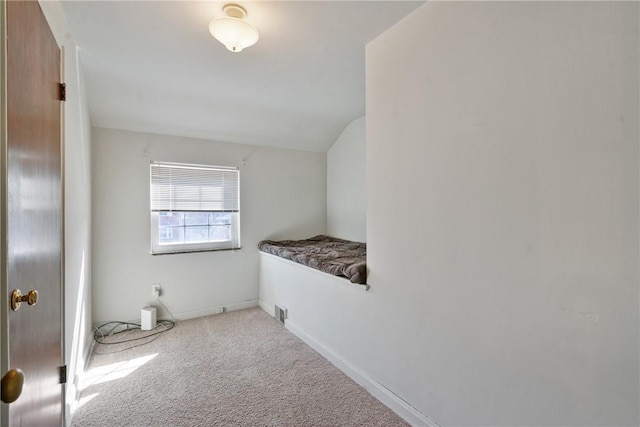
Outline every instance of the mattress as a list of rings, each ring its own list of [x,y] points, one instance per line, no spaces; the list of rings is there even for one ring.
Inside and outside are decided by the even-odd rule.
[[[257,245],[260,251],[281,257],[336,276],[342,276],[357,284],[366,284],[367,275],[366,260],[366,243],[353,242],[324,235],[319,235],[308,239],[300,240],[284,240],[280,241],[266,240],[262,241]]]

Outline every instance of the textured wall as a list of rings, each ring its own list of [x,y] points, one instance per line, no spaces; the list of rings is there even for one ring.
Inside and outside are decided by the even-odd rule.
[[[94,262],[93,287],[95,321],[139,319],[140,308],[155,301],[151,298],[151,284],[160,283],[162,287],[162,300],[177,317],[185,318],[211,314],[218,307],[237,308],[258,303],[258,241],[268,238],[305,238],[326,232],[326,154],[280,149],[272,149],[194,139],[93,128],[93,210]],[[150,256],[149,164],[153,160],[158,161],[240,167],[241,197],[241,250]]]
[[[366,152],[365,129],[365,117],[361,117],[351,122],[327,152],[327,231],[330,236],[361,242],[366,242]]]
[[[368,200],[367,223],[369,282],[380,294],[376,304],[381,318],[370,323],[380,341],[369,353],[388,362],[370,366],[382,383],[442,425],[637,425],[639,421],[639,287],[638,266],[639,256],[638,3],[632,2],[429,2],[367,46],[367,156]]]
[[[63,77],[67,87],[67,101],[63,103],[64,113],[64,164],[65,252],[64,256],[65,340],[65,363],[67,364],[69,381],[66,387],[66,422],[70,423],[72,414],[77,406],[78,395],[76,377],[83,375],[93,340],[91,328],[91,187],[91,160],[90,156],[91,142],[91,126],[87,106],[83,71],[78,55],[78,51],[69,31],[60,3],[56,1],[41,1],[40,5],[57,42],[63,51],[64,62]]]

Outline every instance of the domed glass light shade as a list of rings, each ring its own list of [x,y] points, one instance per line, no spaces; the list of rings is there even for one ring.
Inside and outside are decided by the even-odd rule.
[[[222,8],[225,16],[212,20],[209,25],[209,30],[213,37],[226,46],[228,50],[236,53],[254,44],[258,41],[259,37],[257,30],[243,19],[247,14],[244,8],[236,5],[227,5]]]

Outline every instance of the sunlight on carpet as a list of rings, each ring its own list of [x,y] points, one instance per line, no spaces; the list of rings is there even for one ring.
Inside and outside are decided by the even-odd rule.
[[[81,391],[92,385],[98,384],[123,378],[127,376],[157,356],[158,352],[150,355],[136,358],[122,362],[118,362],[94,368],[88,370],[82,382],[79,387]]]
[[[184,426],[194,427],[217,426],[348,426],[387,427],[407,425],[401,418],[258,307],[179,322],[173,328],[147,344],[130,347],[109,346],[103,350],[97,344],[87,373],[82,383],[81,402],[72,419],[72,427],[132,426]]]

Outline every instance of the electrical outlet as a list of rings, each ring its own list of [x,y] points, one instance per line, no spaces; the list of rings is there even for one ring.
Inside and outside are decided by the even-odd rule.
[[[161,290],[161,285],[159,284],[153,284],[152,287],[152,296],[156,298],[157,298],[160,296]]]
[[[217,308],[216,308],[214,313],[216,314],[220,314],[224,312],[224,307],[219,307]]]

